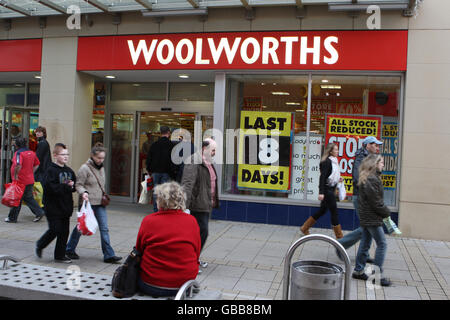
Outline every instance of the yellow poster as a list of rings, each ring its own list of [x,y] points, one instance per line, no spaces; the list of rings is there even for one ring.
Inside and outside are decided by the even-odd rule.
[[[291,146],[293,117],[292,113],[286,112],[269,112],[241,111],[241,122],[239,139],[238,188],[259,189],[279,191],[290,191],[291,166],[292,150]]]

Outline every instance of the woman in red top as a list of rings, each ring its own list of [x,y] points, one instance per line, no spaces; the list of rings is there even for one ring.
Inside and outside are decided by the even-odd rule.
[[[184,212],[186,196],[180,185],[175,182],[169,182],[156,186],[155,191],[159,211],[145,217],[141,224],[136,243],[137,250],[142,253],[139,287],[140,291],[151,296],[175,296],[178,290],[185,282],[195,279],[198,273],[201,243],[199,227],[195,218]]]

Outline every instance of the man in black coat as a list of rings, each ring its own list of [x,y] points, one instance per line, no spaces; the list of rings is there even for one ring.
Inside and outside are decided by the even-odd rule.
[[[170,138],[171,135],[170,128],[166,126],[161,126],[160,131],[161,137],[158,141],[154,142],[151,146],[148,154],[146,163],[147,171],[152,174],[153,182],[155,187],[159,184],[165,183],[176,177],[175,166],[171,159],[171,155],[173,147],[173,144]],[[154,209],[154,213],[158,210],[156,202],[156,198],[154,195],[153,201]]]
[[[41,126],[40,126],[35,129],[35,133],[38,141],[37,149],[36,150],[36,154],[39,160],[40,164],[38,168],[35,173],[35,180],[43,184],[43,180],[45,176],[46,171],[52,162],[50,147],[46,139],[47,137],[46,128]]]

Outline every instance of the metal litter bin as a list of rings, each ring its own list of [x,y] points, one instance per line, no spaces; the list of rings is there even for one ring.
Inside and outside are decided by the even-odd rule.
[[[344,300],[349,300],[350,288],[350,260],[345,250],[340,243],[328,236],[316,234],[312,234],[301,238],[294,243],[289,250],[286,256],[283,280],[283,299],[288,300],[341,300],[343,295]],[[294,252],[301,244],[313,240],[322,240],[334,245],[340,254],[344,257],[345,267],[345,271],[338,265],[323,261],[303,260],[296,262],[292,264],[292,275],[291,272],[291,260]],[[345,283],[344,288],[344,294],[342,295],[342,284]]]

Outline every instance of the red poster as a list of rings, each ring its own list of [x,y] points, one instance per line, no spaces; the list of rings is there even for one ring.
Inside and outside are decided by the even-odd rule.
[[[262,111],[262,97],[244,97],[243,99],[243,103],[242,110],[245,111]]]
[[[398,116],[398,101],[396,92],[384,92],[381,91],[377,92],[369,92],[369,114],[377,114],[385,116],[396,117]]]
[[[339,151],[338,158],[341,171],[341,176],[343,177],[348,195],[353,195],[353,186],[352,175],[355,153],[362,145],[363,139],[368,136],[373,136],[380,140],[382,132],[382,116],[352,116],[336,114],[329,114],[326,116],[325,131],[325,144],[334,143],[338,145]]]
[[[317,70],[389,70],[402,71],[406,69],[408,31],[296,31],[208,33],[133,35],[89,37],[80,37],[78,43],[77,70],[147,70],[238,69]]]
[[[336,101],[336,113],[341,114],[363,114],[363,105],[361,100],[347,100],[341,99]]]

